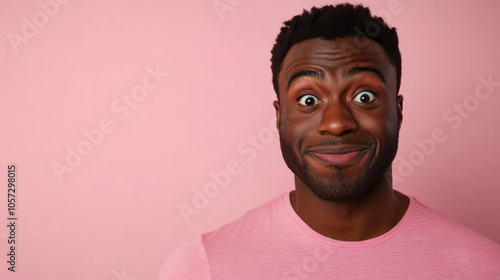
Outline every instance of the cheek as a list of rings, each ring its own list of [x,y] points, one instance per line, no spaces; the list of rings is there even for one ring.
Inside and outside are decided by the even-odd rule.
[[[288,143],[300,143],[303,139],[313,135],[317,132],[317,127],[320,121],[319,116],[315,115],[305,116],[304,115],[298,116],[290,114],[288,115],[282,115],[280,121],[280,132],[282,136],[286,139]]]
[[[360,116],[358,119],[358,125],[365,130],[375,138],[379,145],[386,142],[391,138],[398,134],[398,123],[396,114],[391,112],[384,112],[386,113],[373,114]]]

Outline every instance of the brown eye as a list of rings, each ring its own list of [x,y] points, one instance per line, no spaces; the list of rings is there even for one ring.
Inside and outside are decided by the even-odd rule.
[[[360,103],[366,103],[364,104],[371,102],[376,98],[374,94],[372,92],[368,91],[360,91],[353,99],[354,101]]]
[[[319,103],[319,99],[313,95],[307,94],[308,95],[304,95],[298,98],[298,103],[303,106],[313,106],[318,104]]]

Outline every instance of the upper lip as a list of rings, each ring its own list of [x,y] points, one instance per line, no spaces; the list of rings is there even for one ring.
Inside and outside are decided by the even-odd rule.
[[[356,145],[342,145],[340,146],[331,146],[321,147],[311,148],[306,151],[308,152],[318,154],[343,154],[360,151],[364,150],[368,147],[364,146]]]

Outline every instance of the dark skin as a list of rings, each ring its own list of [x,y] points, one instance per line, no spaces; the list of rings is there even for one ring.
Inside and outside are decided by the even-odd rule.
[[[384,234],[394,227],[402,218],[409,204],[409,199],[393,189],[390,177],[390,165],[397,149],[397,141],[402,119],[403,97],[396,92],[396,71],[389,58],[379,44],[373,41],[368,45],[358,49],[353,38],[344,38],[328,41],[317,38],[296,43],[287,53],[278,76],[279,90],[279,101],[274,102],[284,157],[287,164],[295,174],[295,190],[290,195],[292,207],[302,220],[318,233],[336,240],[349,241],[367,240]]]

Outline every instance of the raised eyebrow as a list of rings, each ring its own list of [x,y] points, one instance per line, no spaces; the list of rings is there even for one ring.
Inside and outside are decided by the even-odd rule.
[[[350,77],[363,72],[369,72],[374,73],[385,85],[386,80],[383,74],[379,69],[372,67],[362,66],[358,66],[360,67],[355,67],[348,70],[345,75],[346,78]]]
[[[287,89],[288,90],[293,82],[297,80],[298,78],[306,76],[308,77],[312,77],[316,79],[323,80],[325,79],[325,75],[323,71],[310,69],[306,69],[308,70],[302,70],[292,75],[288,82]]]

